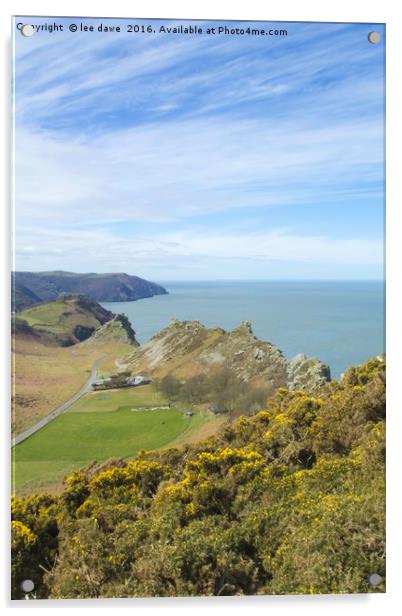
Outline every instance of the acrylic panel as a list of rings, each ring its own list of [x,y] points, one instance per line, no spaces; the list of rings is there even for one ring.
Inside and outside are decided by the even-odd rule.
[[[270,22],[23,16],[12,19],[13,205],[12,328],[12,599],[46,599],[357,593],[385,592],[385,460],[384,223],[385,24]]]

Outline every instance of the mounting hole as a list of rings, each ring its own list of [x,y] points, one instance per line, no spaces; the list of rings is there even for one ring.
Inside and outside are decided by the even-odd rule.
[[[379,574],[375,573],[369,576],[369,581],[370,585],[375,586],[373,587],[377,586],[381,583],[382,579],[382,578]]]
[[[373,31],[368,34],[368,41],[373,44],[377,44],[380,42],[381,38],[379,32]]]
[[[26,579],[22,581],[20,586],[24,593],[25,592],[32,592],[35,586],[33,581],[29,579]]]
[[[34,29],[32,25],[26,24],[21,27],[21,34],[26,37],[29,37],[33,35],[34,33]]]

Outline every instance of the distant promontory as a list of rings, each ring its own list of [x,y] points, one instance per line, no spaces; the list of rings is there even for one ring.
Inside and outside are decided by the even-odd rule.
[[[13,310],[17,312],[33,305],[53,300],[65,294],[73,294],[86,295],[98,302],[118,302],[131,301],[169,293],[164,287],[136,276],[120,273],[99,274],[95,273],[82,274],[62,271],[42,272],[20,272],[12,272],[12,296]]]

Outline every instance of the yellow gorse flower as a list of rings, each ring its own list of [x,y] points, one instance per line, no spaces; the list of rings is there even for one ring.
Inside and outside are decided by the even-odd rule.
[[[25,545],[32,545],[36,543],[37,539],[36,535],[29,529],[26,525],[19,521],[12,521],[11,524],[12,536],[13,534],[12,542],[14,544],[21,540]]]

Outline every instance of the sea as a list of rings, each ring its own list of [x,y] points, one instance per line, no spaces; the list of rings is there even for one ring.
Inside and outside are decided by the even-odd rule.
[[[300,353],[317,358],[330,366],[332,379],[338,379],[347,368],[385,352],[385,312],[384,283],[380,281],[228,281],[178,282],[160,281],[170,294],[143,299],[133,302],[115,302],[101,303],[104,307],[116,313],[123,313],[130,319],[140,345],[146,342],[174,318],[180,320],[197,320],[209,327],[221,327],[229,331],[245,320],[250,321],[255,335],[262,340],[269,341],[280,349],[288,359]]]

